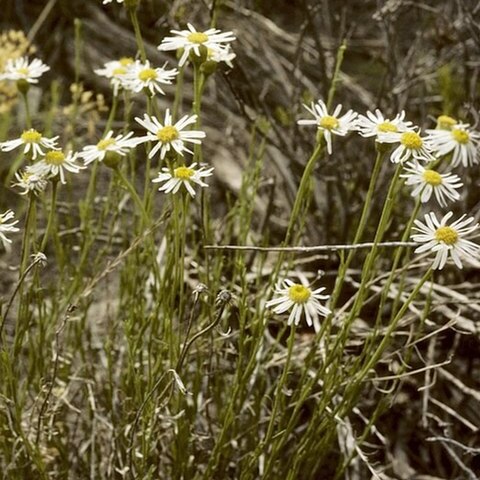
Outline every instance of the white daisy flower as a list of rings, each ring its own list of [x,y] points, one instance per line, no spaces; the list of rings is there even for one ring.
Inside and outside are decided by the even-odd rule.
[[[179,62],[180,67],[184,65],[191,51],[197,56],[201,56],[200,49],[203,46],[214,51],[218,51],[225,47],[224,43],[232,42],[236,38],[232,32],[221,32],[220,30],[212,28],[202,32],[196,31],[192,24],[187,23],[188,30],[174,30],[170,31],[176,36],[164,38],[158,48],[159,50],[164,51],[183,49],[183,52]]]
[[[45,176],[49,178],[53,178],[59,175],[62,184],[66,184],[65,175],[65,171],[76,173],[86,167],[75,164],[78,154],[78,153],[69,152],[66,156],[61,150],[51,150],[45,154],[45,156],[38,162],[31,166],[31,172],[38,176]]]
[[[405,184],[411,186],[415,186],[411,194],[412,198],[420,196],[420,200],[423,204],[431,198],[433,192],[436,199],[441,206],[445,207],[447,204],[447,199],[451,201],[455,201],[459,199],[461,195],[456,191],[463,186],[459,176],[451,173],[441,174],[434,170],[425,168],[417,163],[409,162],[405,165],[405,169],[408,173],[399,176],[407,179]]]
[[[415,250],[416,253],[423,253],[427,251],[435,252],[436,256],[432,268],[435,269],[441,269],[446,265],[449,254],[457,267],[462,269],[461,257],[477,257],[480,251],[480,246],[463,238],[478,229],[478,223],[471,225],[474,221],[473,217],[466,218],[466,214],[450,225],[447,225],[447,221],[452,217],[453,213],[449,211],[439,222],[434,212],[425,215],[425,224],[416,219],[414,229],[421,233],[412,235],[413,242],[425,243]]]
[[[202,181],[203,178],[211,176],[214,169],[213,167],[209,168],[201,167],[199,169],[195,169],[197,163],[195,162],[188,167],[182,166],[173,169],[173,173],[167,168],[162,168],[162,172],[160,172],[157,178],[152,180],[153,183],[167,182],[159,188],[159,191],[164,191],[166,194],[171,193],[176,194],[182,185],[183,185],[191,196],[195,197],[195,191],[192,185],[193,183],[202,187],[208,187],[208,184]]]
[[[103,161],[108,151],[109,152],[115,152],[122,156],[126,155],[130,149],[135,148],[139,142],[139,138],[131,138],[134,132],[130,132],[125,135],[120,134],[113,138],[113,131],[111,130],[95,145],[91,145],[84,147],[82,151],[77,155],[84,160],[84,164],[87,165],[96,160]]]
[[[153,68],[148,60],[144,63],[138,60],[129,66],[126,73],[118,76],[124,89],[137,93],[145,89],[149,91],[152,96],[158,93],[165,95],[162,85],[170,85],[178,73],[177,69],[166,70],[165,67],[157,68]]]
[[[48,138],[43,137],[42,134],[34,129],[30,129],[23,132],[19,138],[13,140],[2,142],[0,144],[0,150],[5,151],[11,151],[23,145],[24,145],[24,149],[23,153],[26,154],[31,151],[33,160],[37,159],[37,155],[44,156],[43,148],[51,150],[57,149],[56,144],[58,137]]]
[[[103,0],[103,4],[105,4],[103,5],[111,3],[114,0]],[[119,4],[124,2],[124,0],[116,0],[117,4],[118,2]]]
[[[453,127],[459,123],[457,120],[450,116],[446,115],[440,115],[437,119],[437,127],[438,129],[447,130],[451,130],[452,128]]]
[[[4,213],[0,215],[0,240],[6,249],[9,244],[13,242],[5,236],[5,233],[10,233],[17,232],[20,230],[15,226],[18,222],[18,220],[8,223],[6,223],[14,217],[14,212],[11,210],[9,210]]]
[[[378,136],[380,133],[395,132],[402,132],[407,130],[412,124],[412,122],[404,121],[405,115],[404,111],[396,115],[394,119],[390,120],[385,118],[379,109],[375,109],[375,114],[369,111],[366,112],[366,115],[359,115],[356,122],[358,131],[361,136],[366,137]]]
[[[232,51],[230,45],[226,45],[226,46],[218,49],[212,50],[214,49],[209,48],[207,52],[207,61],[212,61],[216,63],[220,63],[223,62],[231,68],[233,68],[232,60],[236,59],[236,54]]]
[[[320,303],[320,301],[327,300],[330,296],[321,294],[325,289],[324,287],[312,291],[305,278],[300,277],[301,283],[295,283],[289,279],[285,279],[276,286],[274,294],[278,297],[271,300],[266,303],[267,308],[273,307],[273,311],[277,314],[281,314],[291,309],[287,324],[290,326],[293,324],[298,325],[303,312],[304,312],[306,320],[308,326],[314,326],[315,331],[318,332],[320,328],[318,317],[319,315],[325,317],[332,312]]]
[[[45,190],[48,184],[46,177],[44,175],[34,171],[33,165],[31,165],[26,167],[23,171],[17,172],[16,171],[15,175],[17,182],[12,184],[12,186],[21,188],[23,191],[18,193],[22,195],[26,195],[31,192],[37,195]]]
[[[479,147],[480,133],[470,130],[468,124],[456,123],[450,130],[432,129],[427,130],[427,135],[426,139],[430,142],[433,150],[437,156],[443,156],[452,153],[452,167],[457,167],[460,163],[465,167],[471,166],[478,163],[478,151]]]
[[[422,138],[419,133],[412,128],[402,132],[396,132],[378,133],[378,141],[381,143],[401,143],[391,154],[390,159],[393,163],[403,163],[408,160],[412,159],[424,161],[430,161],[434,160],[430,143],[426,138]]]
[[[23,80],[29,83],[35,84],[38,83],[38,78],[42,76],[47,71],[51,69],[39,59],[33,59],[30,63],[27,57],[21,57],[14,59],[9,59],[6,64],[3,72],[0,76],[0,80],[7,80],[16,81]]]
[[[133,58],[128,57],[124,57],[119,60],[111,61],[105,63],[103,68],[97,69],[93,71],[98,75],[105,77],[109,79],[114,91],[114,95],[117,95],[122,82],[122,76],[128,73],[128,69],[134,62]]]
[[[349,109],[343,116],[339,117],[342,105],[338,105],[335,109],[332,115],[329,115],[325,103],[320,99],[316,104],[312,102],[311,106],[303,105],[314,117],[314,119],[301,119],[297,121],[298,124],[303,125],[317,125],[319,130],[322,131],[327,145],[327,150],[330,155],[332,152],[332,134],[344,136],[350,131],[356,129],[356,123],[357,113]]]
[[[148,135],[137,139],[142,142],[151,141],[156,141],[157,143],[148,154],[151,159],[160,149],[160,158],[163,159],[167,153],[173,148],[177,153],[183,156],[183,151],[194,153],[185,147],[185,142],[197,144],[201,144],[201,139],[206,137],[205,132],[193,130],[182,130],[187,126],[196,123],[196,115],[190,116],[186,115],[177,122],[172,125],[172,117],[168,108],[165,114],[165,119],[163,125],[156,117],[145,114],[143,119],[137,117],[134,119],[150,132]]]

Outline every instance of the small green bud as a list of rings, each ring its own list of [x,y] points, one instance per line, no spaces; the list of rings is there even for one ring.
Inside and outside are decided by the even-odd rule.
[[[28,81],[24,79],[21,79],[16,81],[16,83],[18,91],[23,95],[26,95],[29,90],[30,86],[29,82]]]
[[[210,60],[206,60],[201,66],[201,72],[205,74],[205,76],[208,76],[216,72],[216,71],[218,67],[218,63],[214,61]]]
[[[391,150],[392,146],[392,145],[388,143],[384,143],[380,142],[377,140],[375,143],[375,145],[377,152],[381,154],[385,154]]]
[[[105,156],[103,162],[108,168],[114,169],[118,168],[118,167],[122,160],[122,156],[116,152],[112,151],[107,151]]]
[[[130,10],[134,10],[139,6],[140,0],[124,0],[124,4],[126,8]]]
[[[208,57],[208,48],[203,45],[200,45],[199,48],[200,56],[196,55],[194,51],[192,50],[190,51],[189,58],[191,62],[198,66],[202,65],[207,59]]]

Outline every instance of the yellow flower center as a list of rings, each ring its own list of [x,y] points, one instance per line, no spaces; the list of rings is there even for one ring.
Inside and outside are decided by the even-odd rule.
[[[64,163],[65,159],[65,155],[60,151],[49,151],[45,156],[45,161],[47,164],[54,165],[61,165]]]
[[[310,289],[302,285],[298,284],[295,284],[289,287],[288,294],[289,298],[295,303],[300,304],[306,303],[309,299],[311,295]]]
[[[193,169],[183,166],[174,169],[174,177],[181,180],[189,180],[194,174],[195,173]]]
[[[402,134],[400,142],[403,145],[407,148],[416,150],[421,148],[423,144],[423,140],[421,138],[417,133],[413,132],[406,132]]]
[[[154,80],[157,78],[157,74],[155,70],[150,68],[148,68],[139,72],[138,77],[141,81],[145,82],[149,80]]]
[[[194,32],[189,34],[187,38],[189,42],[193,43],[202,44],[206,42],[209,38],[207,34],[200,32]]]
[[[40,133],[33,129],[29,129],[31,130],[25,131],[22,133],[21,138],[24,143],[39,143],[42,137]]]
[[[99,141],[97,144],[97,149],[100,150],[105,150],[110,146],[114,144],[115,144],[115,139],[111,138],[107,138],[109,139],[104,139]]]
[[[455,141],[461,144],[466,144],[468,143],[470,139],[469,134],[465,130],[457,129],[452,129],[452,135]]]
[[[119,67],[115,69],[114,69],[112,73],[112,75],[122,75],[126,73],[127,73],[127,69],[124,67]]]
[[[451,227],[447,226],[442,226],[436,230],[435,234],[435,238],[437,241],[445,243],[447,245],[453,245],[457,242],[458,238],[458,234],[456,230]]]
[[[440,115],[437,119],[437,125],[439,129],[448,130],[450,130],[453,126],[457,124],[457,121],[453,118],[449,116],[445,115]]]
[[[28,75],[29,73],[29,69],[25,67],[21,68],[18,68],[17,71],[19,74],[25,75]]]
[[[179,133],[177,129],[173,126],[165,126],[157,132],[157,138],[163,143],[169,143],[179,138]]]
[[[133,63],[133,59],[130,57],[122,57],[119,61],[119,62],[123,68]]]
[[[426,183],[435,186],[442,184],[443,180],[441,175],[437,172],[433,170],[427,169],[426,169],[423,174],[423,178]]]
[[[324,129],[331,130],[335,128],[339,125],[339,123],[338,119],[332,116],[327,115],[320,119],[319,126]]]
[[[397,132],[398,130],[398,128],[393,124],[390,122],[386,121],[384,122],[379,124],[377,128],[379,133],[380,132],[384,133],[391,132]]]

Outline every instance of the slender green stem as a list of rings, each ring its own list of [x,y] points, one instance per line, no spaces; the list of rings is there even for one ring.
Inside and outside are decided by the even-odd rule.
[[[194,99],[192,107],[194,114],[196,115],[195,130],[199,130],[201,123],[201,104],[204,82],[204,76],[200,69],[200,65],[194,61]],[[201,144],[194,144],[194,157],[195,161],[201,163],[203,159],[202,156],[202,149]]]
[[[359,243],[365,230],[370,212],[370,207],[375,191],[377,181],[385,156],[385,152],[379,149],[377,152],[376,158],[364,204],[359,222],[354,236],[353,243],[354,245]],[[355,249],[352,249],[349,253],[345,261],[341,263],[334,288],[331,297],[329,306],[332,311],[334,310],[342,289],[345,279],[347,271],[356,253]]]
[[[316,163],[322,152],[323,146],[323,141],[318,142],[311,156],[306,165],[293,206],[286,234],[283,244],[287,246],[292,239],[293,232],[299,221],[306,213],[302,210],[302,206],[305,205],[309,192],[308,192],[313,173]]]
[[[223,0],[213,0],[212,6],[211,9],[211,17],[210,28],[215,28],[217,24],[219,12],[223,2]]]
[[[283,244],[286,247],[293,239],[293,231],[297,225],[302,225],[305,213],[303,209],[309,202],[309,194],[308,192],[311,180],[316,163],[322,152],[324,140],[319,129],[317,136],[318,140],[314,150],[310,158],[307,162],[294,203],[290,217],[286,235]],[[344,55],[346,48],[346,42],[344,41],[337,52],[335,68],[329,90],[327,102],[327,109],[330,109],[338,84],[341,66],[343,62]],[[284,261],[284,254],[281,253],[278,258],[272,279],[273,284],[277,280],[279,271]],[[301,227],[296,234],[296,238],[300,239]]]
[[[140,53],[141,61],[145,64],[147,57],[145,47],[142,36],[137,14],[136,8],[128,8],[129,13],[132,25],[134,29],[136,41],[139,53]]]
[[[84,230],[88,227],[91,208],[96,188],[96,183],[99,165],[99,161],[95,161],[91,170],[89,182],[87,189],[86,198],[84,204],[84,208],[82,214],[82,230]],[[110,131],[117,111],[118,105],[118,96],[114,94],[111,108],[109,114],[102,136],[102,139]]]
[[[176,86],[175,93],[174,102],[172,110],[172,116],[175,120],[178,116],[179,108],[181,104],[183,96],[183,87],[184,75],[185,67],[183,66],[179,68],[179,72],[176,78]]]
[[[385,349],[388,345],[391,339],[391,335],[396,328],[398,323],[401,319],[425,283],[431,275],[433,271],[431,267],[423,276],[400,309],[393,320],[388,327],[382,340],[375,351],[369,358],[367,362],[357,375],[353,383],[356,388],[361,383],[373,366],[377,363]]]
[[[30,193],[27,213],[23,235],[22,248],[21,260],[20,267],[20,278],[27,267],[28,260],[30,253],[30,238],[32,234],[32,223],[35,213],[36,199],[34,194]]]
[[[146,211],[150,210],[148,205],[149,201],[150,193],[152,190],[150,182],[151,162],[150,152],[151,150],[151,142],[148,142],[146,148],[146,161],[145,168],[144,189],[143,200]],[[147,113],[150,117],[152,115],[154,102],[154,97],[147,95]]]
[[[298,221],[301,225],[301,220],[307,212],[304,211],[304,206],[308,203],[309,187],[312,180],[312,176],[317,160],[320,156],[323,148],[323,142],[321,141],[317,143],[317,144],[311,156],[306,165],[292,209],[286,234],[282,245],[287,247],[293,238],[293,233]],[[281,269],[284,264],[285,257],[285,253],[281,252],[278,256],[273,274],[271,276],[271,280],[269,283],[269,288],[277,282],[278,276]],[[296,233],[296,238],[300,238],[300,228]]]
[[[362,270],[361,282],[352,307],[347,317],[343,322],[341,330],[337,336],[331,349],[327,353],[325,362],[322,371],[331,365],[336,365],[340,360],[343,350],[343,346],[347,340],[351,325],[360,312],[363,306],[365,297],[369,290],[370,280],[373,274],[374,264],[378,249],[378,245],[381,241],[385,232],[389,222],[402,165],[398,164],[395,173],[390,185],[374,240],[374,244],[365,261]],[[315,344],[312,348],[312,352],[316,351]],[[327,321],[331,321],[328,317]]]
[[[55,220],[56,206],[58,186],[58,180],[54,180],[52,183],[51,199],[50,208],[47,225],[46,229],[40,248],[40,252],[44,252],[45,248],[46,248],[47,242],[52,231]]]
[[[414,210],[406,227],[401,241],[407,240],[410,235],[414,222],[418,215],[421,205],[421,196],[422,192],[420,192],[416,202]],[[399,284],[398,292],[393,304],[392,309],[392,317],[396,314],[397,309],[404,283],[406,272],[405,269],[402,273]],[[399,263],[403,248],[399,247],[395,253],[394,262],[392,267],[391,276],[390,274],[391,279],[388,285],[388,289],[389,288],[393,279],[393,273]],[[408,262],[408,257],[404,260]]]
[[[102,136],[104,136],[111,130],[113,122],[114,121],[118,106],[118,93],[117,95],[113,95],[112,103],[108,118],[105,127],[104,132]]]
[[[295,325],[292,325],[288,340],[287,351],[287,355],[282,374],[277,384],[275,391],[275,399],[266,433],[264,438],[260,443],[249,463],[251,467],[256,461],[264,448],[269,445],[273,435],[276,423],[278,420],[278,416],[281,403],[284,401],[284,394],[282,393],[288,376],[295,340],[295,334],[296,332]],[[247,469],[247,471],[251,469]]]
[[[345,52],[347,47],[346,40],[343,41],[339,48],[337,52],[335,68],[331,82],[328,94],[326,106],[327,106],[327,112],[331,109],[333,101],[340,75],[340,71],[343,61]]]
[[[400,173],[402,168],[402,164],[399,164],[396,169],[388,191],[387,196],[376,233],[374,239],[374,245],[368,255],[362,270],[362,275],[361,284],[350,316],[353,319],[357,313],[363,302],[365,292],[367,291],[367,286],[373,273],[373,267],[376,257],[378,249],[378,245],[381,241],[388,225],[392,209]]]
[[[32,124],[30,108],[29,103],[28,96],[27,92],[22,92],[22,97],[24,101],[25,111],[25,118],[27,130],[32,128]]]
[[[125,176],[121,170],[117,166],[114,170],[118,178],[128,191],[139,209],[142,215],[142,219],[145,226],[150,226],[150,220],[143,203],[135,189]]]

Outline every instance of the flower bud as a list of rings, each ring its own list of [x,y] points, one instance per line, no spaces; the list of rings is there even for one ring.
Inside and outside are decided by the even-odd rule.
[[[121,163],[122,157],[121,155],[116,152],[112,151],[107,151],[104,158],[103,163],[108,167],[112,169],[114,169],[118,168],[119,164]]]

